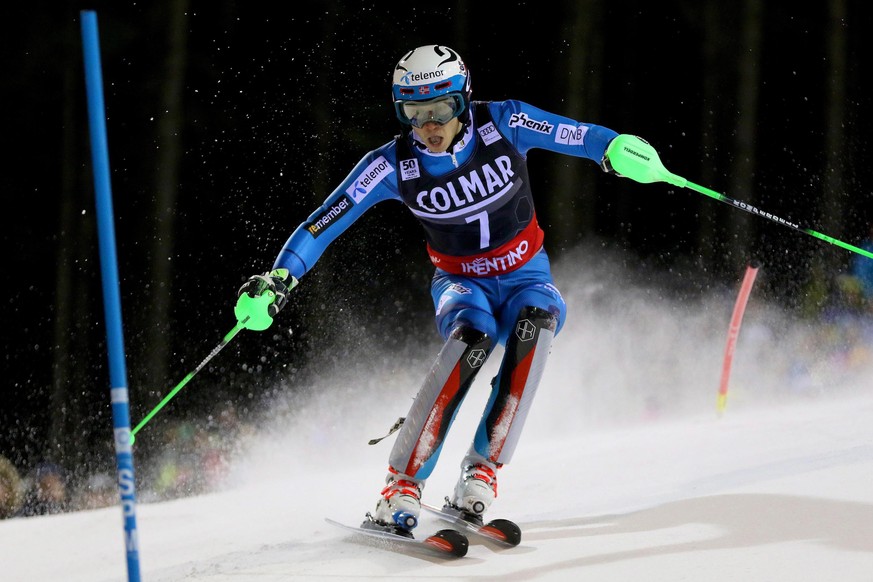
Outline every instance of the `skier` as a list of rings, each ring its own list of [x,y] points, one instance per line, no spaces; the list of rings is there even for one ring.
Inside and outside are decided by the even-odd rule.
[[[553,337],[562,329],[567,307],[552,278],[543,232],[538,223],[525,158],[534,147],[593,160],[611,172],[606,150],[616,131],[553,114],[519,101],[471,101],[471,75],[458,53],[447,46],[429,45],[415,48],[402,57],[394,69],[392,90],[394,111],[403,128],[401,134],[366,155],[318,209],[292,233],[276,259],[271,272],[252,277],[239,291],[255,298],[268,291],[276,295],[269,316],[275,315],[286,302],[285,270],[294,283],[313,267],[329,244],[379,201],[401,200],[424,227],[428,254],[435,268],[431,286],[436,325],[445,342],[402,424],[391,452],[387,477],[374,511],[367,514],[363,527],[380,528],[410,536],[418,520],[422,489],[435,464],[461,401],[497,344],[504,345],[503,358],[471,446],[462,461],[460,478],[445,505],[471,521],[481,524],[483,515],[497,495],[497,471],[512,458],[544,369]]]

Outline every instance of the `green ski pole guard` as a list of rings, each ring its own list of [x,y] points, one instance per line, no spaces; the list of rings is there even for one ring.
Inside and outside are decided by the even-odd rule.
[[[606,155],[613,169],[619,174],[641,183],[666,182],[679,187],[686,187],[687,180],[668,171],[662,163],[655,149],[646,141],[636,136],[628,134],[620,134],[611,141],[606,151]]]
[[[235,315],[240,325],[246,329],[257,331],[267,330],[273,322],[270,306],[276,301],[276,293],[272,289],[266,288],[257,296],[252,296],[246,293],[240,295],[234,309]],[[281,268],[272,271],[264,276],[264,278],[276,278],[283,281],[289,277],[289,269]],[[288,291],[294,288],[299,281],[292,276],[287,286]]]
[[[636,136],[628,134],[620,134],[614,138],[607,148],[605,156],[614,171],[620,175],[642,183],[664,182],[682,188],[689,189],[744,211],[770,220],[871,259],[873,259],[873,253],[835,238],[779,217],[747,203],[732,199],[707,187],[696,184],[667,170],[661,161],[656,150],[644,140]]]
[[[275,300],[275,293],[269,290],[263,292],[260,296],[252,297],[245,293],[240,296],[234,309],[235,315],[239,323],[246,329],[257,331],[263,331],[270,327],[274,319],[268,313],[269,307]]]

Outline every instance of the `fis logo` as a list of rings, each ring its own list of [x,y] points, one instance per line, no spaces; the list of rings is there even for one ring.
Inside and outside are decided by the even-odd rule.
[[[440,315],[443,308],[446,303],[457,295],[468,295],[472,293],[471,289],[459,283],[452,283],[441,296],[436,309],[436,315]],[[439,258],[432,255],[430,257],[435,265],[441,262]]]
[[[526,129],[545,134],[551,134],[554,126],[547,121],[540,121],[529,118],[524,112],[512,114],[509,123],[509,127],[522,127]]]
[[[361,172],[350,187],[345,192],[357,203],[364,199],[372,190],[381,181],[389,174],[394,172],[394,168],[382,155]]]
[[[336,220],[345,214],[353,205],[349,197],[344,195],[333,205],[326,209],[306,223],[306,228],[315,239],[322,234],[326,228]]]

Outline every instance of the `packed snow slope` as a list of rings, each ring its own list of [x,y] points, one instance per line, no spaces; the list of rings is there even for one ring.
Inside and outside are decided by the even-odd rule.
[[[473,537],[467,558],[447,560],[393,551],[326,524],[325,516],[355,524],[374,506],[383,480],[392,439],[368,446],[406,411],[434,354],[428,344],[419,358],[399,366],[389,358],[364,357],[321,372],[306,394],[286,397],[236,464],[226,489],[208,495],[137,506],[142,579],[151,582],[425,579],[443,580],[752,581],[873,581],[873,382],[867,343],[822,344],[822,327],[793,320],[752,297],[737,346],[727,409],[720,417],[715,409],[725,341],[736,288],[691,299],[630,285],[598,268],[583,274],[568,268],[562,286],[572,311],[554,349],[515,458],[499,472],[499,495],[489,514],[516,520],[524,533],[520,547],[505,550]],[[0,522],[0,580],[12,582],[102,582],[126,580],[120,508],[116,508]],[[423,496],[436,505],[450,492],[487,395],[488,380],[496,371],[499,352],[489,361],[465,402]],[[446,526],[424,515],[419,529],[426,533]]]

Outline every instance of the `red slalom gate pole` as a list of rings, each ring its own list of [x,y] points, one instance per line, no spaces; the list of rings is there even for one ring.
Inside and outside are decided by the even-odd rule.
[[[746,269],[745,274],[735,304],[728,333],[723,362],[722,372],[717,401],[717,409],[720,416],[725,411],[730,376],[735,348],[747,303],[759,268],[753,264],[749,264]]]

